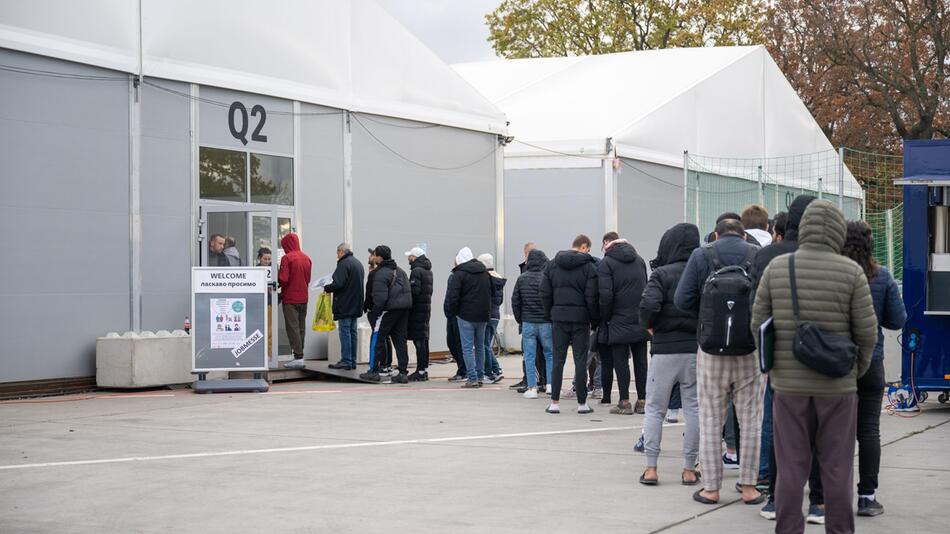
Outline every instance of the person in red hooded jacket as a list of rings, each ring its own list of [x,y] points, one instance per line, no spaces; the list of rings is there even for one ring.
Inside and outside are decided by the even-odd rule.
[[[281,245],[285,253],[280,262],[278,277],[278,284],[281,291],[280,296],[288,338],[293,352],[294,360],[285,364],[285,368],[303,368],[303,353],[306,329],[306,320],[312,263],[310,258],[301,251],[299,238],[296,233],[289,233],[281,239]]]

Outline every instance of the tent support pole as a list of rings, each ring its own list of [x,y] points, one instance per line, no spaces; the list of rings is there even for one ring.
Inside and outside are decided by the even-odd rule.
[[[688,163],[689,159],[687,150],[683,150],[683,222],[688,222],[688,192],[689,188],[688,179]]]
[[[839,147],[838,152],[838,207],[843,213],[844,209],[844,180],[845,176],[844,169],[844,147]]]
[[[494,139],[495,147],[495,242],[495,265],[501,274],[505,275],[505,218],[504,211],[505,207],[504,192],[504,170],[505,161],[504,156],[505,138],[502,136],[498,136]]]
[[[134,76],[129,79],[129,198],[130,205],[129,214],[129,250],[130,272],[130,329],[139,332],[142,328],[142,291],[141,258],[142,236],[141,213],[141,102],[142,87],[140,83],[140,76]]]
[[[352,177],[352,144],[351,121],[351,112],[344,110],[342,125],[343,147],[343,181],[344,203],[343,207],[344,225],[344,241],[355,248],[353,241],[354,237],[353,218]]]

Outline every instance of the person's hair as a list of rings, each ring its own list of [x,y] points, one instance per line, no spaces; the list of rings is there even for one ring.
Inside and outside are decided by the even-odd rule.
[[[209,239],[209,243],[214,241],[215,239],[220,238],[224,240],[225,238],[226,237],[221,234],[217,233],[214,233],[210,235]]]
[[[524,252],[527,252],[534,247],[535,247],[535,243],[530,241],[528,242],[526,242],[524,246]]]
[[[856,262],[863,270],[869,282],[878,274],[879,266],[873,256],[874,248],[873,235],[870,227],[865,221],[849,221],[847,224],[847,233],[845,242],[842,253]]]
[[[745,229],[756,229],[767,230],[769,221],[767,210],[762,206],[758,204],[750,204],[743,211],[740,219]]]
[[[775,215],[774,222],[774,230],[775,234],[784,237],[786,230],[788,218],[788,212],[780,212]]]
[[[732,212],[725,212],[720,215],[716,220],[717,224],[723,220],[732,219],[737,221],[741,220],[741,216],[739,214]]]
[[[573,241],[572,244],[572,248],[578,248],[584,246],[591,247],[592,242],[589,237],[583,234],[579,234]]]
[[[716,226],[715,232],[720,238],[725,235],[730,233],[742,236],[746,235],[745,234],[744,228],[740,220],[735,219],[725,219],[718,222]]]
[[[348,243],[342,242],[344,243],[340,243],[337,247],[337,251],[341,251],[345,253],[347,252],[351,252],[352,251],[351,247]]]
[[[229,248],[232,247],[236,246],[236,242],[234,238],[231,236],[227,236],[225,239],[225,247]]]
[[[616,240],[619,239],[619,235],[617,232],[611,231],[612,232],[607,232],[603,237],[603,242],[608,242],[608,243]]]
[[[257,258],[260,259],[263,255],[268,254],[272,254],[272,252],[270,248],[266,247],[260,247],[257,253]]]

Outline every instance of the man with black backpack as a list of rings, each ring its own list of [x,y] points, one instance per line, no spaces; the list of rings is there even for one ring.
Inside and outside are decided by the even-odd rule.
[[[756,488],[760,449],[760,439],[765,381],[759,369],[751,326],[751,310],[754,285],[751,270],[758,247],[747,242],[741,222],[734,219],[725,219],[717,223],[713,242],[693,251],[674,295],[674,304],[682,310],[698,316],[698,335],[697,374],[700,414],[700,462],[703,469],[704,488],[692,494],[695,501],[705,504],[718,504],[723,471],[721,435],[729,394],[732,393],[741,429],[740,445],[743,455],[739,478],[745,504],[760,504],[765,498]]]
[[[393,342],[398,364],[398,374],[392,377],[392,384],[408,384],[408,365],[407,332],[409,313],[412,303],[410,284],[408,277],[392,258],[390,247],[381,244],[374,249],[374,255],[380,262],[374,273],[371,291],[373,306],[367,317],[374,331],[373,336],[374,347],[371,370],[360,375],[362,379],[377,382],[381,381],[379,373],[382,365],[380,356],[385,353],[389,339]]]

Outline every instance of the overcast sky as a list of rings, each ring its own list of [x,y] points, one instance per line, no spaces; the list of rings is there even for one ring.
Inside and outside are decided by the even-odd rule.
[[[447,63],[454,63],[495,59],[495,55],[487,40],[488,30],[483,17],[495,9],[502,0],[375,0],[385,9],[398,20]]]

